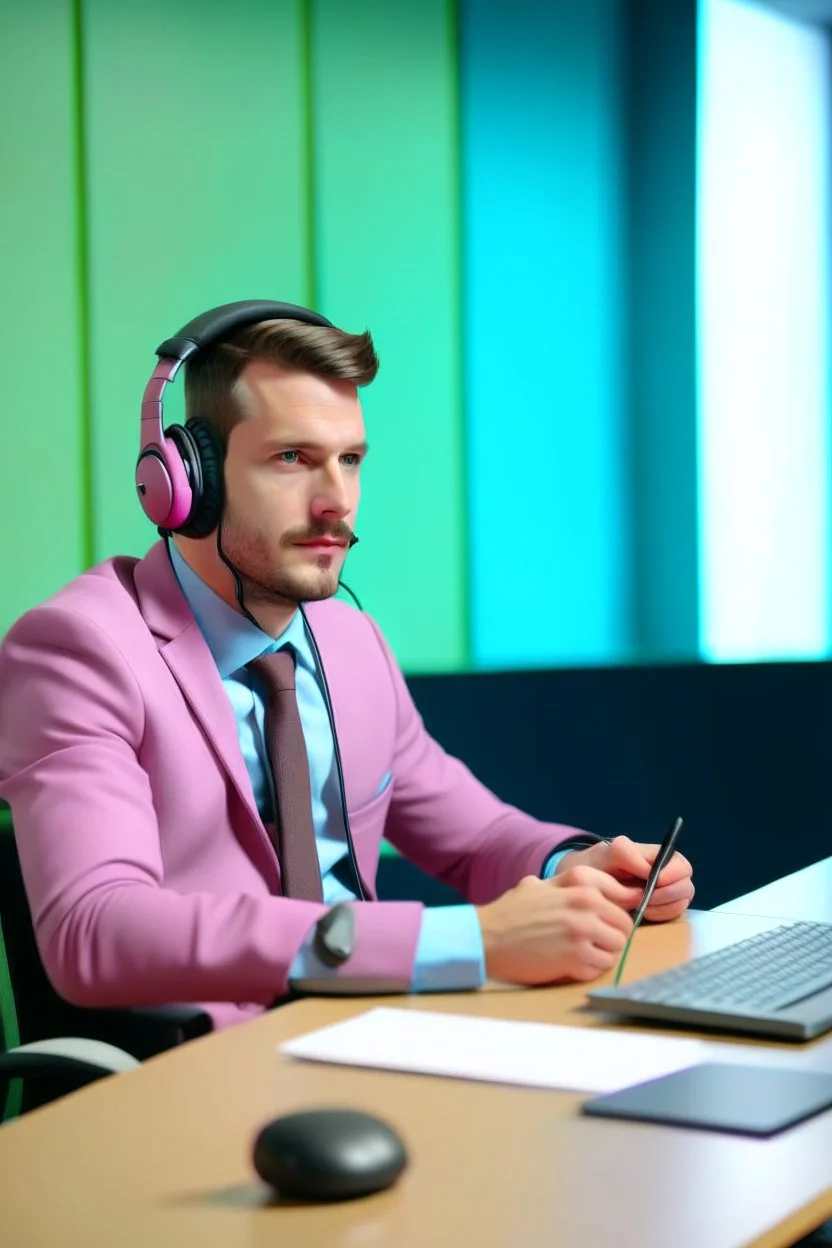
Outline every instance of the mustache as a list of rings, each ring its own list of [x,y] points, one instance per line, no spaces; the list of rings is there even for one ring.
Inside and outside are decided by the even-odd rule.
[[[341,542],[349,546],[357,540],[351,527],[343,521],[338,521],[333,524],[320,525],[314,527],[293,529],[286,532],[281,539],[281,546],[290,546],[297,542],[306,542],[326,538]]]

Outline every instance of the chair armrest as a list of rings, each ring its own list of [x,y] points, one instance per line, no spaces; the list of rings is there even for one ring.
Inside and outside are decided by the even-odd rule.
[[[197,1005],[175,1003],[162,1005],[129,1007],[80,1007],[73,1010],[60,1028],[62,1034],[88,1035],[118,1047],[142,1061],[211,1032],[213,1028],[212,1018]]]
[[[156,1006],[132,1007],[124,1013],[144,1020],[152,1026],[175,1028],[181,1032],[183,1042],[209,1033],[213,1028],[212,1020],[208,1014],[196,1005],[178,1003]]]
[[[43,1040],[22,1045],[0,1053],[0,1121],[5,1104],[9,1080],[16,1078],[65,1078],[69,1087],[76,1088],[95,1081],[111,1074],[124,1072],[138,1067],[140,1063],[128,1053],[104,1042],[83,1038],[68,1037]]]
[[[104,1042],[82,1038],[68,1037],[43,1040],[21,1045],[0,1053],[0,1077],[13,1078],[31,1074],[53,1074],[68,1073],[89,1074],[91,1080],[110,1074],[123,1072],[138,1067],[141,1063],[128,1053]]]

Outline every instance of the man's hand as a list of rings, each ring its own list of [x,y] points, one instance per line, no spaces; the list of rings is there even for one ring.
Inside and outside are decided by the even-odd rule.
[[[482,932],[487,976],[518,984],[539,985],[567,979],[587,981],[613,968],[634,925],[628,912],[637,905],[643,889],[623,884],[608,873],[589,866],[573,866],[567,872],[546,881],[530,875],[495,901],[476,908]]]
[[[598,843],[584,850],[573,851],[565,855],[556,869],[555,878],[566,880],[572,871],[580,867],[591,867],[608,875],[630,888],[638,887],[637,905],[660,845],[636,843],[621,835],[608,843]],[[689,906],[694,894],[691,864],[677,851],[663,869],[644,917],[651,921],[664,921],[677,918]]]

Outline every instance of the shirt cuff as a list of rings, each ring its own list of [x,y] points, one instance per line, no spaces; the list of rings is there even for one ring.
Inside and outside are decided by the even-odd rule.
[[[563,857],[568,853],[589,848],[598,843],[609,843],[609,838],[600,837],[593,834],[579,834],[566,838],[545,860],[541,872],[541,878],[546,879],[551,877]]]
[[[313,925],[296,955],[291,965],[289,976],[290,983],[302,980],[328,978],[335,978],[339,968],[330,966],[324,963],[315,952],[314,945],[316,935],[317,925]]]
[[[460,991],[479,988],[485,981],[484,952],[481,931],[475,908],[469,905],[424,908],[417,945],[411,991],[416,992]],[[302,981],[318,981],[340,977],[339,991],[349,992],[349,962],[337,968],[322,963],[314,948],[316,930],[314,925],[291,963],[289,982],[296,984]],[[364,994],[372,990],[363,978],[354,990]]]
[[[481,987],[485,979],[485,964],[482,936],[476,910],[471,904],[424,908],[415,960],[412,987],[412,992],[464,991]]]
[[[560,862],[567,854],[575,851],[571,850],[563,850],[561,851],[556,851],[547,858],[544,864],[541,878],[548,879],[553,877]]]

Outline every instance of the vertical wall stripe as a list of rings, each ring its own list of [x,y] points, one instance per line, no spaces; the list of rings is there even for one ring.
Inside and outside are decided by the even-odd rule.
[[[78,308],[78,362],[80,395],[79,430],[80,490],[83,560],[85,568],[95,561],[94,548],[92,442],[90,380],[90,329],[88,231],[86,200],[87,196],[85,119],[85,82],[83,36],[83,0],[73,0],[73,76],[74,86],[73,111],[75,160],[75,205]]]
[[[0,363],[3,379],[2,453],[0,457],[0,532],[3,536],[0,599],[0,637],[26,608],[48,596],[83,568],[85,562],[81,454],[82,438],[78,268],[76,261],[76,152],[72,105],[75,97],[72,0],[42,0],[38,3],[4,7],[0,53],[0,168],[4,171],[0,205]]]
[[[626,413],[622,352],[622,162],[620,34],[615,0],[520,0],[507,7],[488,0],[462,0],[462,84],[465,176],[466,369],[469,415],[469,506],[475,661],[485,667],[615,660],[624,648],[629,618],[626,555],[627,482],[622,459]]]
[[[311,23],[311,0],[298,0],[299,5],[298,20],[299,47],[298,51],[301,80],[301,121],[303,136],[301,161],[304,186],[303,195],[305,214],[304,238],[305,242],[306,292],[303,302],[308,308],[317,308],[319,300],[316,249],[315,131]]]
[[[626,113],[629,117],[629,232],[624,248],[627,258],[630,297],[627,322],[631,389],[634,627],[635,652],[642,658],[683,660],[698,657],[697,403],[695,269],[696,217],[697,0],[631,0],[628,25],[629,75]]]
[[[137,6],[114,5],[110,0],[85,0],[85,42],[90,248],[91,373],[96,553],[102,557],[117,551],[142,553],[157,536],[138,508],[132,478],[138,444],[140,396],[154,361],[153,348],[195,314],[221,302],[250,297],[276,297],[303,303],[308,295],[301,28],[299,3],[264,4],[257,0],[240,0],[231,13],[224,0],[187,0],[175,5],[156,0]],[[181,383],[171,390],[170,421],[183,415]]]
[[[466,659],[464,512],[459,483],[462,472],[458,342],[459,294],[454,51],[449,0],[421,0],[417,5],[392,4],[387,0],[312,0],[319,301],[323,311],[347,329],[372,329],[381,359],[380,377],[363,393],[371,450],[364,473],[365,493],[359,525],[361,544],[351,557],[345,576],[384,628],[404,666],[410,671],[458,669]]]
[[[742,661],[825,657],[830,651],[829,576],[829,373],[830,32],[732,0],[710,0],[702,6],[703,40],[700,212],[701,470],[701,647],[708,659]]]
[[[458,480],[458,503],[463,517],[462,552],[464,575],[460,620],[463,644],[458,667],[466,669],[471,667],[474,647],[472,606],[470,508],[470,469],[468,461],[470,415],[467,397],[465,355],[465,309],[463,293],[465,288],[465,228],[464,205],[465,167],[462,122],[462,86],[461,63],[462,21],[461,0],[448,0],[448,37],[451,50],[450,60],[451,78],[449,85],[452,112],[451,129],[453,149],[452,163],[454,215],[450,226],[455,232],[454,248],[457,268],[456,322],[452,331],[457,353],[456,381],[457,385],[456,409],[459,414],[456,451],[461,467]]]

